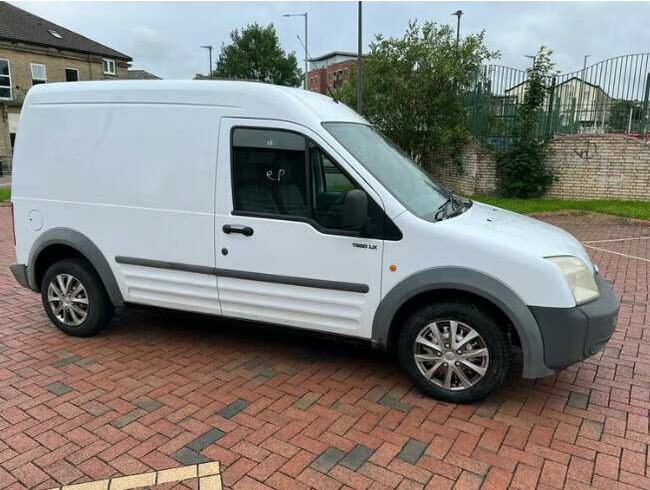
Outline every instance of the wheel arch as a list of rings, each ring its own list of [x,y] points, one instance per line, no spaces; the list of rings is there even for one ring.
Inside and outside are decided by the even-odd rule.
[[[78,231],[67,228],[52,228],[39,236],[32,246],[29,255],[27,271],[29,287],[37,293],[40,289],[40,282],[47,267],[56,261],[66,258],[75,256],[84,258],[90,263],[97,273],[113,305],[120,307],[124,305],[124,301],[115,277],[108,262],[97,246],[87,237]]]
[[[554,372],[544,365],[544,351],[543,340],[536,321],[527,305],[506,285],[497,279],[481,272],[472,269],[460,267],[438,267],[419,272],[403,280],[390,290],[379,304],[374,317],[372,329],[372,344],[378,348],[387,349],[401,328],[400,322],[404,319],[409,309],[435,297],[436,300],[453,297],[458,294],[465,298],[471,298],[493,309],[496,315],[503,315],[511,324],[523,351],[523,376],[529,378],[548,376]]]

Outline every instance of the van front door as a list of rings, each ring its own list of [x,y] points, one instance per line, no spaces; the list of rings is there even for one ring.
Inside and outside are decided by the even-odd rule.
[[[370,338],[373,315],[380,298],[382,252],[383,242],[376,225],[383,215],[377,196],[369,188],[363,188],[369,199],[369,224],[362,232],[345,230],[343,224],[343,204],[346,192],[358,187],[352,169],[332,157],[333,153],[318,136],[302,127],[279,121],[223,119],[221,126],[215,220],[216,268],[219,296],[223,315],[365,338]]]

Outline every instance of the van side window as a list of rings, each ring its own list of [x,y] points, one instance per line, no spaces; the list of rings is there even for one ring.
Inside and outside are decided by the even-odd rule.
[[[233,132],[233,162],[232,169],[234,210],[240,211],[301,217],[309,217],[305,152],[306,148],[306,138],[293,132],[279,130],[236,128]]]
[[[234,212],[247,213],[264,216],[307,221],[324,233],[340,234],[397,240],[401,239],[401,233],[373,199],[368,199],[368,224],[363,232],[344,230],[344,215],[345,199],[347,192],[358,187],[324,151],[310,139],[297,133],[278,129],[244,128],[239,127],[232,130],[232,161],[231,172]]]
[[[331,160],[320,148],[310,145],[310,158],[311,164],[314,218],[318,223],[327,228],[339,229],[343,227],[345,193],[357,187],[353,183]]]

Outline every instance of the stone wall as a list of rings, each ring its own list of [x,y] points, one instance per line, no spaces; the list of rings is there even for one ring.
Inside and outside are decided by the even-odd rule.
[[[605,199],[650,200],[650,143],[646,144],[635,138],[614,134],[592,135],[559,135],[551,144],[552,156],[549,162],[557,179],[545,197],[572,199]],[[467,195],[493,194],[496,188],[494,158],[473,141],[461,151],[462,171],[446,156],[441,156],[432,167],[430,171],[434,178],[456,192]]]

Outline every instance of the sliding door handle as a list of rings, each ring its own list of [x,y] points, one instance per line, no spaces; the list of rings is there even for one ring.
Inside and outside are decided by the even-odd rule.
[[[251,227],[239,225],[233,225],[225,224],[222,229],[224,233],[228,234],[237,233],[249,237],[253,235],[254,231]]]

